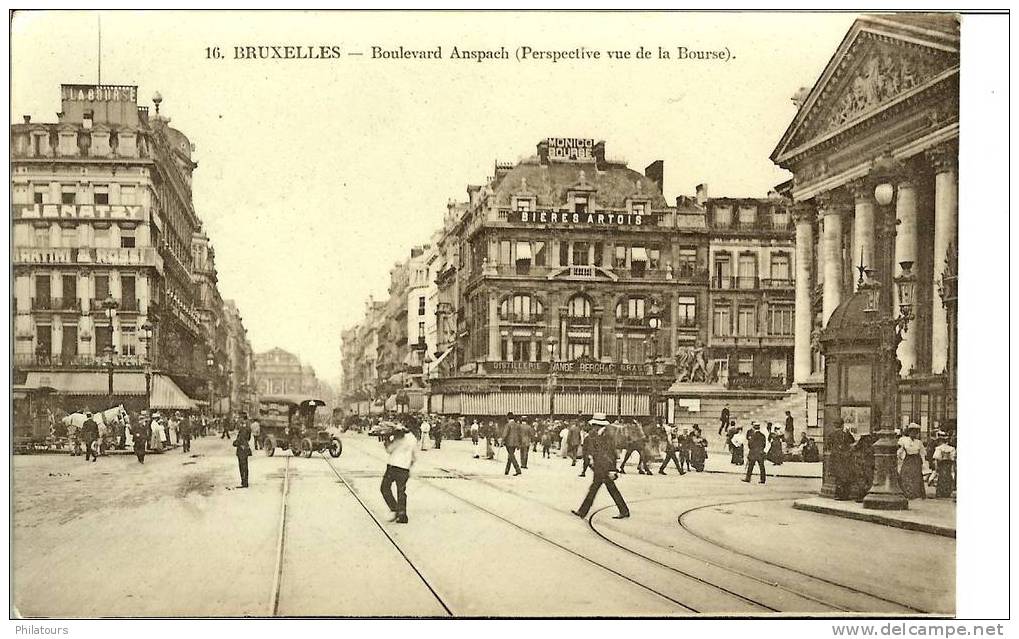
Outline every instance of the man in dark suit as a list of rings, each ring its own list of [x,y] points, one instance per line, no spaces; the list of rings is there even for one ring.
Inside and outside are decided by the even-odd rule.
[[[502,440],[507,453],[507,459],[504,474],[508,475],[511,465],[515,470],[514,476],[517,476],[521,474],[520,466],[516,458],[515,451],[522,446],[523,442],[520,425],[516,421],[512,412],[507,412],[507,421],[502,432]]]
[[[526,418],[523,418],[520,426],[519,424],[521,436],[520,461],[522,469],[527,469],[529,454],[532,442],[536,439],[534,428]]]
[[[721,412],[720,421],[721,422],[718,434],[721,435],[726,431],[729,426],[730,418],[730,412],[727,405],[723,407]]]
[[[593,428],[585,441],[584,454],[590,456],[593,475],[592,482],[584,499],[579,509],[571,512],[582,518],[586,517],[592,506],[600,487],[604,484],[618,509],[618,514],[613,518],[622,519],[631,516],[627,505],[615,484],[617,476],[614,446],[610,434],[606,431],[609,424],[604,413],[595,413],[589,422]]]
[[[755,464],[760,466],[760,478],[759,483],[764,484],[766,481],[766,473],[764,464],[765,450],[767,443],[767,439],[760,431],[760,425],[755,423],[750,431],[747,435],[747,464],[745,477],[742,481],[749,483],[752,475]]]
[[[97,450],[99,435],[98,426],[91,412],[86,412],[86,418],[81,429],[81,435],[86,444],[85,461],[97,462]]]
[[[236,438],[233,443],[236,448],[236,453],[238,461],[241,483],[240,488],[248,488],[248,459],[251,455],[250,440],[251,433],[249,428],[242,424],[238,430]]]

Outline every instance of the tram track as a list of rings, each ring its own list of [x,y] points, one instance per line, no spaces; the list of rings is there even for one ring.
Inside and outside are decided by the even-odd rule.
[[[685,603],[669,595],[630,577],[613,568],[586,556],[537,532],[524,527],[509,519],[483,506],[461,496],[445,488],[435,485],[432,480],[418,476],[417,480],[424,484],[490,516],[495,518],[532,537],[538,539],[567,553],[614,575],[627,582],[666,600],[690,613],[699,613],[700,611]],[[356,492],[335,468],[329,459],[325,459],[327,463],[340,480],[356,497]],[[371,514],[370,511],[361,499],[357,497],[362,506]],[[389,537],[388,532],[379,524],[384,533]],[[414,571],[421,574],[415,566]]]
[[[855,614],[876,612],[864,606],[846,605],[844,595],[877,601],[899,608],[907,614],[931,614],[927,611],[905,603],[807,573],[801,570],[756,556],[717,542],[690,528],[683,518],[691,513],[713,507],[765,501],[785,501],[789,496],[770,499],[739,499],[699,505],[686,509],[678,515],[677,522],[684,533],[704,543],[782,573],[788,573],[834,589],[842,595],[836,602],[791,586],[769,576],[766,571],[747,571],[728,565],[703,554],[689,552],[641,538],[636,539],[651,548],[643,552],[609,536],[594,518],[611,506],[600,507],[587,518],[587,526],[596,538],[614,548],[649,564],[658,570],[678,575],[698,585],[699,589],[707,588],[754,608],[767,615],[784,612],[773,602],[729,584],[718,583],[737,578],[780,591],[792,597],[811,602],[829,610],[811,611],[807,614]],[[659,584],[650,585],[625,568],[619,569],[589,556],[536,530],[521,524],[477,502],[436,483],[438,479],[464,479],[563,514],[562,508],[507,488],[487,479],[464,474],[458,471],[439,467],[433,471],[414,475],[415,480],[544,543],[609,573],[680,608],[683,613],[706,614],[698,607],[671,594]],[[448,616],[456,616],[452,608],[362,498],[355,488],[328,458],[322,457],[331,472],[357,502],[390,544],[417,576]],[[287,497],[289,490],[289,456],[283,474],[283,495],[278,536],[277,561],[270,607],[272,616],[279,616],[280,588],[284,575],[284,548],[286,541]],[[718,579],[701,570],[685,569],[670,564],[668,559],[655,558],[658,549],[707,566],[709,571],[722,571]],[[378,473],[351,471],[356,478],[379,477]],[[682,498],[675,496],[639,500],[632,503]],[[383,461],[382,457],[363,451],[366,456]]]
[[[775,568],[793,573],[805,578],[889,604],[901,607],[912,613],[919,614],[931,614],[931,611],[921,609],[906,603],[859,589],[808,573],[807,572],[752,555],[737,549],[729,545],[720,543],[705,536],[692,529],[684,522],[684,518],[694,512],[722,505],[749,503],[771,500],[744,500],[697,506],[681,512],[677,517],[677,523],[688,534],[706,543],[729,552]]]

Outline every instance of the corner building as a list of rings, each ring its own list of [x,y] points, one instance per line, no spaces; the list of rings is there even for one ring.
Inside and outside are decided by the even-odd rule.
[[[684,218],[663,197],[664,164],[657,160],[640,173],[606,157],[605,143],[588,139],[550,138],[537,144],[537,154],[516,164],[496,163],[494,176],[483,186],[468,186],[469,201],[448,234],[458,250],[438,277],[439,294],[455,296],[456,337],[431,365],[431,411],[495,416],[504,413],[573,415],[580,411],[627,415],[650,415],[652,399],[672,383],[677,346],[704,344],[707,283],[707,238],[703,231],[703,213],[691,216],[690,232],[678,233]],[[453,319],[453,308],[439,304],[436,310],[443,322]],[[688,267],[680,268],[681,256],[689,255]]]

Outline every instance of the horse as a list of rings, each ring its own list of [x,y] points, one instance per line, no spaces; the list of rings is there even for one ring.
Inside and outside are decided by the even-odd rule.
[[[129,417],[125,407],[121,404],[112,408],[93,413],[92,417],[98,428],[99,438],[95,452],[99,453],[109,448],[109,441],[113,435],[115,426],[125,427],[130,425]],[[80,452],[81,436],[81,430],[87,418],[83,412],[77,412],[68,415],[61,420],[62,424],[67,428],[68,436],[73,446],[71,455],[76,455]]]

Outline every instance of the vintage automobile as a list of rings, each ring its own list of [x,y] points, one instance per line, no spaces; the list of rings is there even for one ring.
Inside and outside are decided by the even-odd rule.
[[[326,404],[321,400],[305,396],[277,396],[260,396],[258,417],[263,448],[267,456],[273,456],[277,448],[290,451],[293,456],[305,455],[310,458],[314,452],[328,452],[334,459],[342,455],[342,444],[339,438],[328,431],[316,429],[314,421],[316,409]]]

